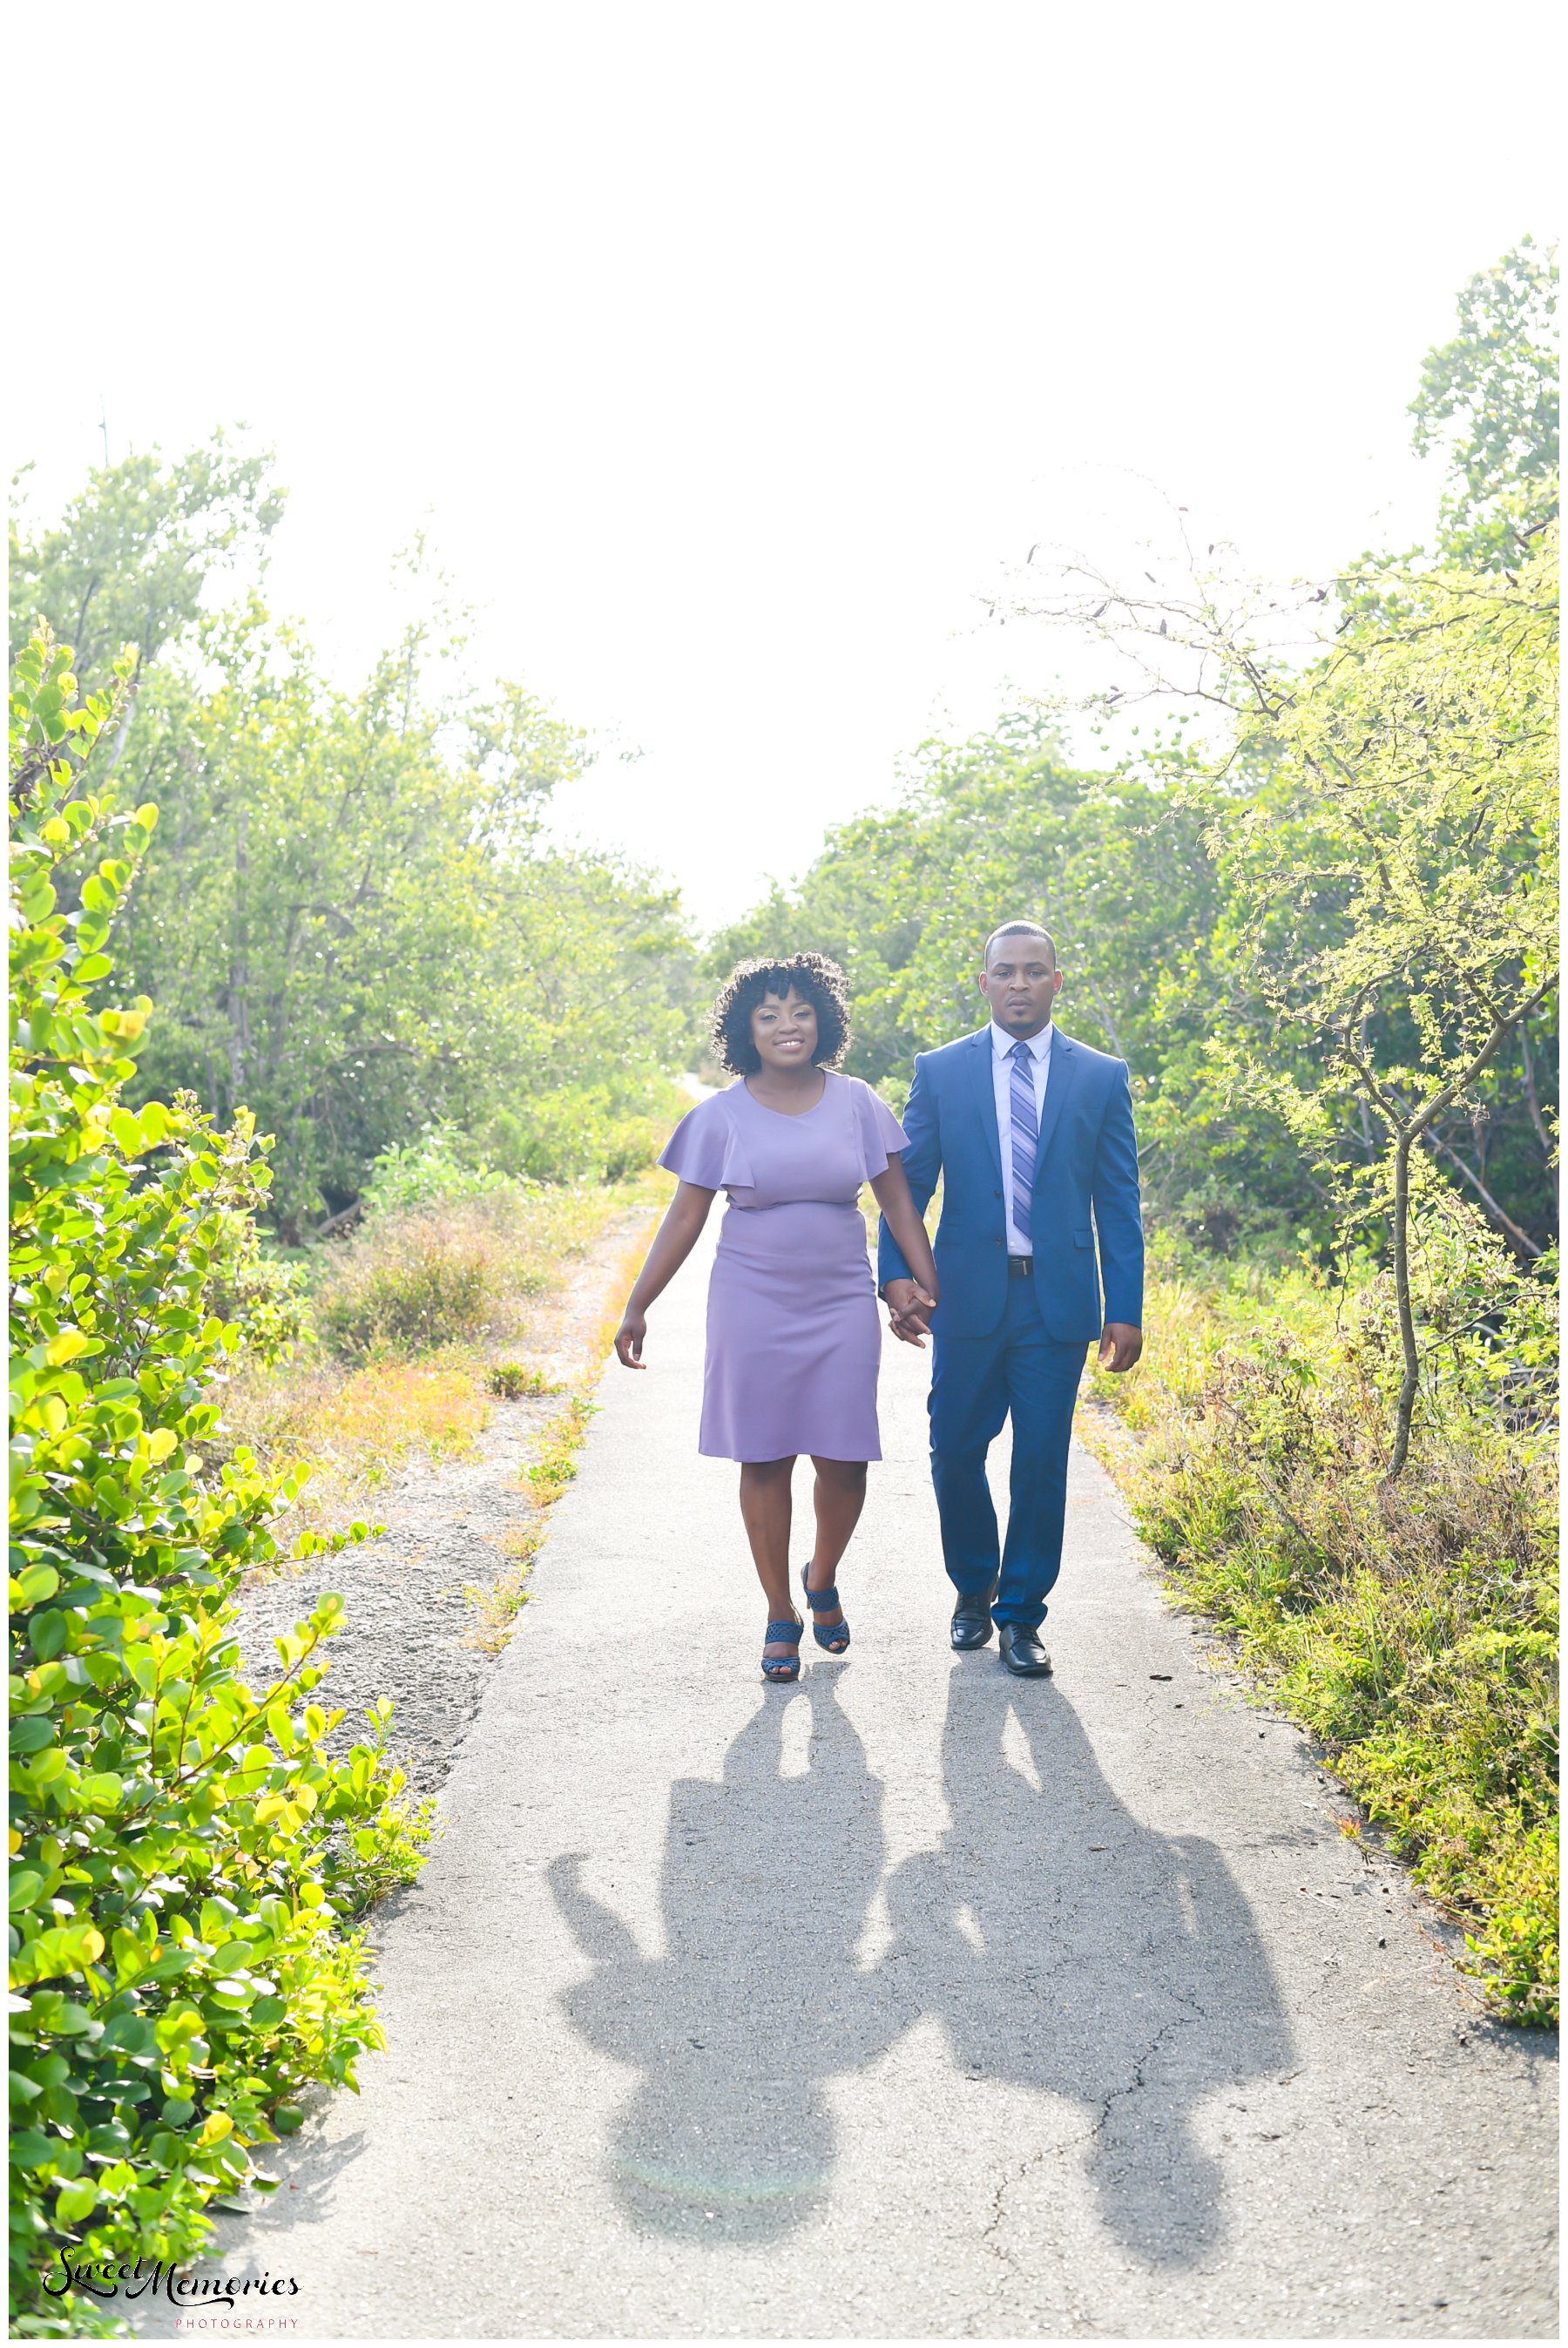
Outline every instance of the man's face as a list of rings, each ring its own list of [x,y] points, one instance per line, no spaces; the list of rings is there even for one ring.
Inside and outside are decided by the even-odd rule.
[[[1062,974],[1054,965],[1046,941],[1025,934],[998,936],[992,945],[987,966],[979,978],[979,989],[990,1006],[991,1016],[998,1026],[1015,1038],[1028,1038],[1040,1031],[1050,1022],[1056,995],[1062,984]]]

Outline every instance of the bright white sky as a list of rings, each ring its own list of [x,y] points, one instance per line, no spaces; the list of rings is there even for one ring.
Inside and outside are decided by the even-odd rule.
[[[1062,644],[981,624],[977,595],[1036,538],[1077,537],[1112,564],[1127,558],[1153,484],[1262,569],[1289,575],[1428,531],[1435,484],[1408,454],[1406,408],[1425,348],[1451,332],[1454,292],[1527,231],[1553,232],[1548,147],[1507,93],[1550,84],[1555,10],[1528,0],[1494,20],[1437,0],[1088,5],[777,0],[146,0],[136,10],[78,0],[68,24],[38,10],[13,21],[11,142],[17,325],[7,437],[51,514],[101,454],[100,391],[112,449],[183,447],[237,419],[274,448],[290,499],[271,584],[346,677],[395,630],[388,558],[424,525],[460,594],[479,606],[478,665],[523,678],[610,746],[557,820],[672,873],[701,922],[723,921],[812,859],[825,827],[889,796],[897,760],[935,726],[985,725],[1012,692],[1052,685]]]

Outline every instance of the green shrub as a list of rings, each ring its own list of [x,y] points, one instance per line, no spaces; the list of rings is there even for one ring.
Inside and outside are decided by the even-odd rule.
[[[1248,1276],[1203,1296],[1186,1281],[1155,1275],[1148,1305],[1151,1358],[1127,1381],[1096,1380],[1101,1395],[1148,1437],[1134,1462],[1115,1462],[1131,1479],[1137,1523],[1182,1596],[1228,1630],[1281,1704],[1327,1746],[1339,1777],[1430,1891],[1471,1925],[1469,1962],[1498,2013],[1524,2023],[1553,2020],[1557,2003],[1555,1471],[1551,1414],[1556,1381],[1551,1284],[1522,1279],[1485,1327],[1467,1327],[1464,1297],[1431,1317],[1445,1333],[1430,1345],[1417,1440],[1402,1478],[1387,1483],[1388,1434],[1400,1360],[1388,1281],[1375,1278],[1348,1292],[1296,1271],[1279,1277],[1280,1313],[1270,1314]]]
[[[390,1217],[343,1245],[317,1291],[314,1311],[322,1336],[334,1351],[347,1358],[426,1352],[445,1344],[472,1340],[484,1331],[493,1314],[505,1251],[495,1228],[481,1217],[453,1210],[438,1219],[435,1215]]]
[[[374,1159],[363,1198],[366,1212],[370,1217],[396,1217],[416,1210],[516,1190],[516,1178],[466,1159],[460,1130],[446,1123],[428,1128],[413,1142],[391,1147]]]
[[[92,2301],[41,2290],[58,2260],[189,2260],[211,2230],[203,2209],[214,2195],[267,2181],[255,2155],[296,2120],[298,2092],[314,2081],[351,2081],[359,2053],[378,2043],[361,1941],[343,1924],[387,1871],[407,1871],[418,1834],[375,1737],[339,1761],[324,1751],[336,1719],[313,1700],[322,1643],[341,1622],[342,1601],[327,1596],[280,1646],[277,1674],[254,1687],[241,1676],[233,1596],[246,1567],[279,1556],[273,1526],[298,1489],[295,1477],[263,1478],[243,1450],[214,1472],[200,1447],[218,1431],[213,1387],[246,1340],[243,1326],[210,1308],[254,1272],[243,1229],[267,1183],[248,1124],[218,1136],[187,1099],[129,1112],[119,1098],[149,1006],[88,1008],[112,965],[104,949],[157,811],[125,816],[87,788],[84,767],[118,715],[116,697],[77,705],[68,654],[43,635],[19,655],[13,682],[12,1272],[15,1306],[11,1642],[13,2322],[23,2334],[102,2329]],[[287,1313],[278,1305],[257,1346],[286,1343]]]
[[[515,1107],[494,1115],[487,1136],[490,1155],[502,1166],[528,1181],[560,1184],[620,1180],[654,1162],[678,1117],[691,1105],[671,1084],[647,1070],[640,1090],[660,1096],[657,1114],[620,1107],[607,1088],[579,1086],[533,1096]]]
[[[248,1112],[240,1112],[232,1135],[219,1138],[219,1179],[210,1197],[218,1219],[216,1238],[203,1288],[203,1311],[240,1331],[240,1355],[247,1363],[269,1367],[291,1357],[313,1334],[305,1270],[301,1263],[282,1259],[264,1247],[253,1210],[251,1141],[254,1122]],[[184,1117],[199,1121],[201,1106],[192,1094],[176,1093],[175,1108]]]

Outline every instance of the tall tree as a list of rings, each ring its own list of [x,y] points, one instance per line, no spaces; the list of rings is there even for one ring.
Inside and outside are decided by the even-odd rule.
[[[688,1060],[690,949],[673,895],[615,860],[548,850],[542,828],[553,790],[591,763],[587,737],[518,684],[476,696],[439,686],[446,621],[411,624],[358,693],[328,683],[298,633],[268,615],[253,581],[236,604],[215,609],[214,587],[262,549],[282,507],[261,458],[235,452],[221,437],[173,465],[141,458],[95,473],[59,526],[17,546],[12,606],[27,623],[37,610],[79,638],[77,666],[89,675],[128,644],[137,690],[121,697],[107,757],[164,816],[121,916],[120,962],[156,1006],[127,1089],[138,1103],[188,1088],[226,1122],[248,1107],[277,1139],[272,1211],[293,1238],[353,1203],[377,1153],[445,1120],[502,1168],[546,1177],[593,1174],[647,1148],[646,1113],[664,1104],[670,1066]],[[67,915],[92,876],[65,859],[55,880]]]
[[[326,684],[300,639],[273,627],[256,601],[202,627],[200,691],[180,675],[156,680],[133,756],[137,789],[159,799],[163,825],[121,929],[122,965],[158,1005],[136,1081],[142,1095],[189,1086],[226,1119],[245,1105],[277,1138],[275,1207],[283,1228],[296,1233],[353,1202],[376,1154],[436,1119],[456,1122],[500,1164],[543,1174],[592,1170],[571,1155],[561,1113],[548,1112],[553,1151],[528,1137],[543,1099],[589,1085],[584,1120],[597,1130],[612,1095],[622,1115],[646,1107],[661,1066],[684,1056],[679,973],[689,960],[677,908],[666,893],[607,862],[548,852],[538,829],[555,780],[582,767],[584,737],[518,686],[474,705],[426,698],[422,632],[415,628],[356,695]],[[583,1034],[584,1014],[595,1000],[607,1008],[595,1035]],[[605,1026],[623,995],[626,1034]]]
[[[1490,571],[1515,566],[1530,538],[1558,513],[1559,430],[1557,283],[1554,248],[1541,249],[1527,236],[1495,265],[1472,276],[1458,297],[1459,333],[1426,355],[1418,395],[1411,404],[1414,445],[1420,453],[1440,448],[1450,458],[1452,477],[1441,508],[1444,551],[1450,560]]]
[[[9,605],[13,644],[20,644],[39,619],[73,649],[76,672],[87,691],[101,690],[122,647],[133,645],[143,671],[196,621],[210,578],[260,551],[282,515],[284,494],[269,481],[270,456],[241,449],[219,430],[208,445],[168,464],[157,450],[94,471],[56,526],[31,534],[12,524]]]

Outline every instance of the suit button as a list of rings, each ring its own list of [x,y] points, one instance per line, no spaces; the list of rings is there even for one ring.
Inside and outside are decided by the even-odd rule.
[[[1000,1200],[1003,1194],[1001,1190],[998,1188],[993,1194],[996,1199]]]

